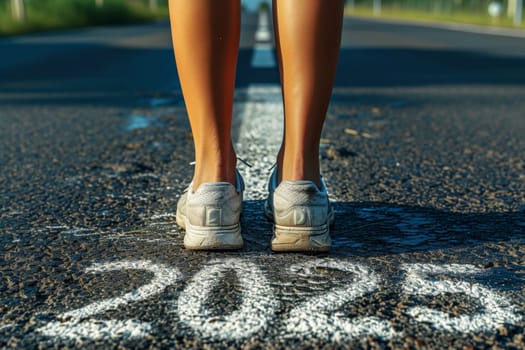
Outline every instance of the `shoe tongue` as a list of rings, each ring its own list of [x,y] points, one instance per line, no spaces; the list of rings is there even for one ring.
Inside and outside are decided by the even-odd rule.
[[[319,191],[321,191],[317,185],[312,181],[308,180],[297,180],[293,181],[285,180],[281,182],[284,183],[286,183],[290,185],[295,186],[309,187],[314,190]]]

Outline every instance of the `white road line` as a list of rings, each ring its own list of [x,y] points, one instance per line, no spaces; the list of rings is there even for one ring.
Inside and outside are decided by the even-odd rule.
[[[256,42],[254,46],[252,59],[251,66],[257,68],[271,68],[276,67],[276,62],[275,62],[273,46],[270,41],[272,36],[271,35],[270,21],[268,15],[267,11],[261,11],[259,14],[258,28],[255,34],[255,38]]]
[[[270,20],[268,14],[268,12],[264,11],[260,11],[262,12],[259,12],[258,24],[258,28],[255,34],[255,40],[260,42],[263,41],[267,41],[271,40],[271,35]]]
[[[246,184],[246,190],[243,197],[248,200],[264,200],[267,196],[267,180],[270,174],[270,169],[275,162],[282,138],[283,132],[283,106],[280,84],[253,84],[244,89],[237,89],[236,94],[243,97],[242,102],[236,103],[234,107],[233,124],[238,130],[238,139],[234,140],[236,150],[239,156],[247,160],[253,167],[247,168],[242,171]],[[274,48],[272,42],[265,42],[271,38],[268,14],[262,11],[259,16],[259,22],[255,37],[256,42],[251,64],[255,68],[271,68],[276,66],[274,55]]]
[[[236,104],[233,119],[234,125],[238,125],[239,135],[238,139],[234,140],[236,149],[239,156],[249,161],[254,167],[242,169],[246,184],[245,199],[252,200],[264,200],[267,195],[267,180],[270,174],[270,169],[275,162],[282,137],[282,123],[283,109],[280,86],[276,85],[268,86],[250,86],[245,91],[246,101]],[[238,93],[244,93],[240,89]]]
[[[254,52],[252,57],[251,66],[257,68],[271,68],[276,67],[276,64],[274,56],[274,50],[273,45],[265,43],[257,43],[254,47]]]

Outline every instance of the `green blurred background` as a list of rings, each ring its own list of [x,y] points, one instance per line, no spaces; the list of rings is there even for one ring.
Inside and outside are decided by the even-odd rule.
[[[165,18],[168,16],[167,0],[0,0],[0,34],[6,35],[20,33],[94,25],[111,24],[121,24],[142,22]]]
[[[168,18],[168,0],[0,0],[0,35],[10,35],[14,34],[95,25],[135,23]],[[346,14],[352,16],[380,17],[428,21],[462,22],[467,23],[500,26],[510,26],[523,28],[522,18],[523,10],[521,5],[523,0],[346,0]],[[252,0],[243,0],[243,10],[252,11],[265,6],[270,1]],[[297,6],[301,6],[301,1],[297,0]]]
[[[346,14],[358,16],[370,16],[416,20],[424,21],[457,22],[486,25],[503,26],[523,27],[522,19],[523,11],[523,0],[346,0]]]

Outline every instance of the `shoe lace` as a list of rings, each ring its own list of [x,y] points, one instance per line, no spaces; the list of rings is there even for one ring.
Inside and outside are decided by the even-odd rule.
[[[248,167],[251,168],[254,166],[245,160],[239,157],[236,157],[236,159]],[[189,163],[189,164],[194,166],[196,163],[196,161],[193,161]]]

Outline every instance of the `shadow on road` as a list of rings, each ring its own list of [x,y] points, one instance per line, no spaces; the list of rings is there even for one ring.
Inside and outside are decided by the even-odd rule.
[[[336,221],[331,231],[333,246],[331,254],[339,255],[368,257],[446,249],[471,248],[488,243],[494,243],[525,239],[525,220],[522,212],[457,213],[444,211],[433,208],[370,202],[337,202],[333,203],[336,214]],[[273,224],[263,217],[263,201],[258,201],[244,201],[243,233],[246,238],[246,251],[269,251]]]

